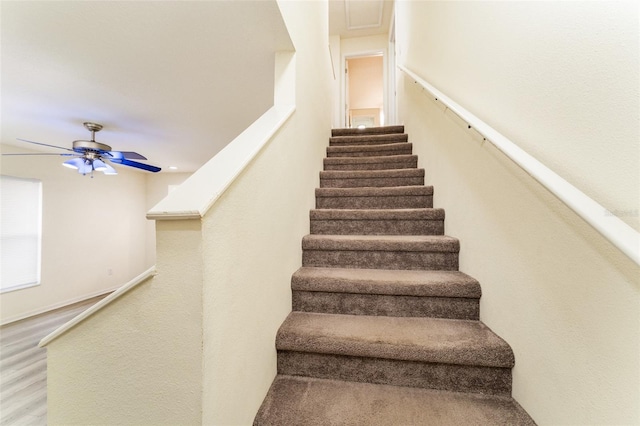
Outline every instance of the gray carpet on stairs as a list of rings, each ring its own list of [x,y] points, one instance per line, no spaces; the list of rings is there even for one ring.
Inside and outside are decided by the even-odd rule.
[[[421,234],[432,235],[444,235],[444,209],[424,208],[422,209],[315,209],[310,211],[310,224],[311,234],[372,235],[417,235]]]
[[[276,339],[278,373],[254,421],[255,425],[529,425],[536,424],[511,396],[511,370],[516,360],[510,346],[479,320],[481,289],[478,281],[458,270],[459,240],[444,234],[445,211],[433,207],[433,187],[424,185],[424,170],[420,169],[402,125],[365,129],[333,129],[316,194],[316,208],[310,212],[311,233],[302,239],[302,267],[292,275],[293,311],[279,329]]]
[[[396,155],[392,156],[358,157],[327,157],[323,161],[325,171],[332,170],[347,170],[351,171],[358,170],[381,170],[400,169],[413,168],[417,167],[417,156],[411,155]]]
[[[372,384],[279,375],[273,383],[270,396],[278,395],[278,398],[267,398],[256,418],[255,424],[279,426],[288,425],[322,426],[331,425],[349,425],[356,426],[389,425],[455,426],[468,425],[531,425],[535,424],[522,408],[510,398],[500,398],[486,395],[437,391],[426,389]]]

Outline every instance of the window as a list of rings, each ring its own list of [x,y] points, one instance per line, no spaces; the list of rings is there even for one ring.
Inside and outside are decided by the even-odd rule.
[[[40,284],[41,236],[42,182],[35,179],[27,179],[1,175],[0,180],[0,204],[1,208],[0,225],[0,292],[4,292],[34,286]]]

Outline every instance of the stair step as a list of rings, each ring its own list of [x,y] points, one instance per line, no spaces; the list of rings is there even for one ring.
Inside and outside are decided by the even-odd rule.
[[[397,155],[408,155],[412,154],[412,143],[394,143],[374,145],[360,145],[338,146],[330,146],[326,148],[327,158],[337,157],[371,157]]]
[[[356,235],[443,235],[445,214],[444,209],[425,208],[423,209],[316,209],[310,211],[310,224],[311,234]]]
[[[405,186],[403,187],[361,188],[317,188],[315,191],[317,209],[400,209],[407,208],[411,209],[420,208],[433,208],[433,186]]]
[[[535,423],[515,400],[501,396],[470,394],[405,387],[281,375],[277,375],[269,391],[254,420],[254,426],[304,425],[309,426],[332,425],[371,426],[394,425],[453,426],[465,425],[486,426],[504,425],[521,426],[535,426]]]
[[[293,311],[357,315],[407,316],[479,320],[480,284],[474,279],[460,272],[454,271],[430,271],[322,268],[302,267],[292,275]]]
[[[462,392],[471,392],[509,396],[511,391],[511,369],[514,364],[513,352],[507,343],[491,331],[486,325],[477,321],[406,317],[344,315],[298,312],[292,312],[279,329],[276,338],[276,347],[278,351],[278,373],[290,375],[425,388]]]
[[[446,236],[404,236],[332,235],[306,235],[302,241],[303,256],[302,261],[303,266],[314,267],[328,267],[370,269],[435,270],[458,270],[459,240]]]
[[[397,142],[408,142],[408,134],[399,133],[397,134],[386,134],[364,135],[334,136],[330,138],[330,146],[362,145],[368,145],[385,144]]]
[[[363,129],[353,128],[338,128],[332,129],[331,137],[332,136],[364,135],[381,134],[404,133],[404,125],[394,125],[392,126],[387,126],[371,127]]]
[[[399,169],[416,168],[418,157],[415,155],[396,155],[392,156],[364,157],[332,157],[323,159],[324,170],[376,170]]]
[[[411,168],[413,169],[372,170],[344,171],[320,171],[320,187],[342,188],[349,187],[383,187],[424,185],[424,179],[425,173],[424,169]]]

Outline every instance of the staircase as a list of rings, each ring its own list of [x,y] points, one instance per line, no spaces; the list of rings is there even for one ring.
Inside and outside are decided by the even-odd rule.
[[[438,425],[482,424],[530,425],[535,423],[511,396],[511,371],[515,357],[509,345],[479,320],[480,284],[474,279],[458,271],[459,240],[444,235],[444,210],[433,208],[433,187],[424,185],[424,170],[420,169],[402,125],[366,129],[334,129],[316,193],[316,209],[310,212],[311,234],[302,238],[303,265],[292,277],[293,311],[283,323],[276,337],[278,373],[254,421],[254,425]]]

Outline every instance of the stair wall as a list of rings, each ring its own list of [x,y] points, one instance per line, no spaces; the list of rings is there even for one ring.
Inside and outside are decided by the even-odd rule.
[[[255,414],[276,372],[276,354],[273,347],[273,340],[277,329],[291,309],[290,275],[300,265],[300,238],[308,229],[308,212],[314,202],[310,187],[316,184],[317,178],[292,165],[287,158],[296,158],[300,165],[316,163],[322,154],[322,148],[315,150],[317,158],[313,158],[313,148],[299,143],[293,122],[284,126],[273,145],[269,145],[251,167],[234,184],[233,191],[227,192],[203,219],[204,297],[204,369],[203,384],[204,424],[247,424]],[[280,164],[287,173],[272,173],[275,164]]]
[[[472,132],[430,99],[411,80],[402,77],[398,91],[400,113],[419,159],[418,166],[426,170],[425,180],[437,188],[433,203],[447,211],[446,232],[465,242],[460,255],[460,269],[482,282],[481,320],[508,342],[514,350],[516,363],[513,373],[513,396],[539,424],[632,424],[640,422],[640,390],[637,380],[640,375],[640,328],[637,315],[640,304],[640,269],[565,206],[528,176]]]
[[[330,128],[330,67],[326,44],[327,18],[322,2],[279,2],[278,6],[296,49],[296,111],[203,219],[204,296],[204,324],[203,425],[245,425],[251,423],[276,374],[276,353],[273,342],[278,328],[291,309],[290,272],[299,268],[301,255],[300,240],[309,230],[308,212],[314,205],[313,188],[318,186],[318,170],[322,164]]]
[[[47,345],[47,422],[52,425],[89,424],[137,425],[142,424],[200,424],[202,420],[202,345],[202,257],[195,255],[201,248],[201,224],[197,221],[167,221],[157,223],[157,275],[136,287],[114,302],[108,305]]]

